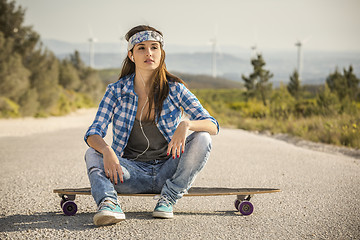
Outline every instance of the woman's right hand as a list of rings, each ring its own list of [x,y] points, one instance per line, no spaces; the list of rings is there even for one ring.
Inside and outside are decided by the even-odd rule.
[[[118,181],[118,177],[119,175],[120,182],[123,183],[123,174],[122,169],[117,156],[114,151],[110,146],[106,146],[106,147],[102,149],[104,168],[106,176],[116,185],[117,185]]]

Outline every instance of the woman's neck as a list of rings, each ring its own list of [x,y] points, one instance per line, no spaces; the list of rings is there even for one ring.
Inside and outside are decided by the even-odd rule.
[[[135,79],[134,78],[135,89],[137,93],[143,92],[148,93],[150,89],[151,84],[151,80],[152,72],[148,71],[146,71],[136,70]]]

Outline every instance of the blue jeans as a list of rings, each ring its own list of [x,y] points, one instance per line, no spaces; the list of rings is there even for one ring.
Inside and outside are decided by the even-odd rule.
[[[134,161],[118,157],[123,173],[124,182],[120,184],[120,179],[118,179],[118,184],[114,185],[105,175],[102,154],[96,151],[92,148],[88,149],[85,155],[85,159],[87,167],[87,171],[91,186],[91,192],[97,205],[106,200],[117,203],[117,193],[158,193],[167,197],[174,204],[189,190],[197,175],[205,165],[210,154],[211,146],[211,138],[208,132],[194,132],[188,136],[186,140],[185,151],[181,154],[179,158],[172,159],[172,157],[165,161],[153,160],[149,162],[144,162]]]

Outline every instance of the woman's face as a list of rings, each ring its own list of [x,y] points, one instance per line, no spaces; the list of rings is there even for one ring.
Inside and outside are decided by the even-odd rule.
[[[160,65],[161,55],[161,50],[160,43],[155,41],[145,41],[135,45],[133,49],[133,56],[136,67],[137,68],[144,70],[154,70]],[[131,54],[130,51],[129,54]]]

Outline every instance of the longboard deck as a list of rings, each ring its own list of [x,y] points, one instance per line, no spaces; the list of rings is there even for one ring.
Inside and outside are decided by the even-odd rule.
[[[249,195],[269,193],[273,193],[282,191],[280,189],[266,188],[229,188],[207,187],[193,187],[183,196],[187,197],[198,196],[209,196],[232,195]],[[91,188],[69,188],[67,189],[54,189],[53,192],[55,193],[67,195],[91,195]],[[133,194],[125,193],[118,193],[118,196],[131,196],[148,197],[152,197],[160,193],[137,193]]]
[[[187,197],[196,196],[210,196],[233,195],[237,195],[237,199],[235,201],[235,207],[240,213],[244,215],[251,215],[254,209],[253,205],[249,202],[251,197],[256,194],[273,193],[280,192],[280,189],[266,188],[225,188],[199,187],[193,187],[183,196]],[[58,194],[62,198],[61,203],[61,207],[65,215],[71,216],[77,213],[77,206],[74,201],[77,195],[91,195],[91,188],[78,188],[58,189],[54,189],[53,192]],[[134,194],[122,193],[118,193],[118,196],[127,196],[148,197],[152,197],[160,193],[138,193]]]

